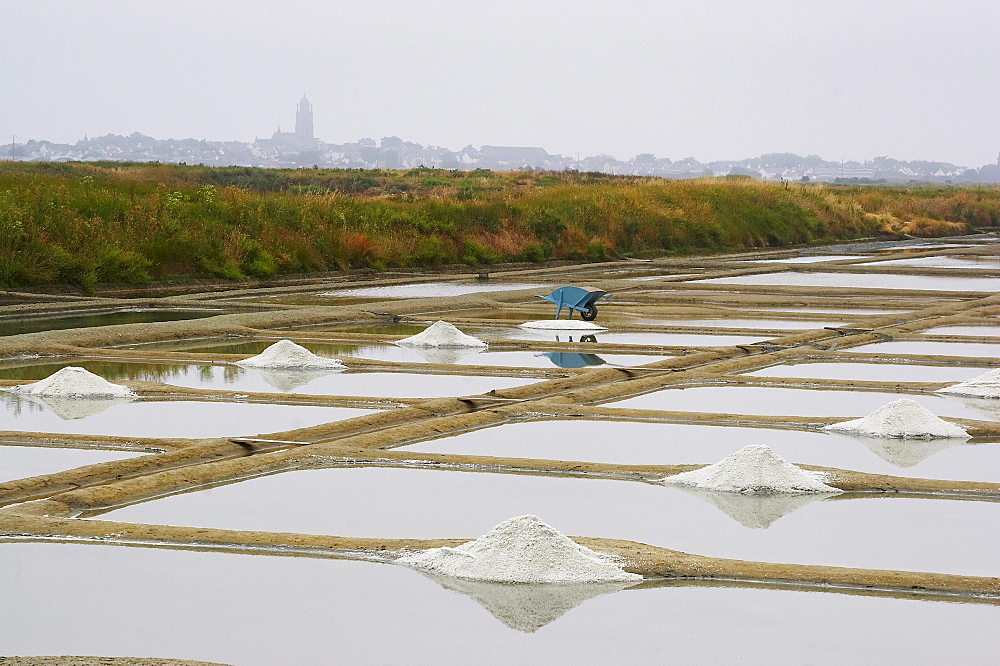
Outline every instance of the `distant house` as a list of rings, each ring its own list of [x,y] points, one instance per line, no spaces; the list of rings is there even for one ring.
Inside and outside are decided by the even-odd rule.
[[[544,167],[552,157],[541,147],[512,147],[483,145],[480,149],[480,164],[489,168],[510,169],[516,169],[526,167]]]

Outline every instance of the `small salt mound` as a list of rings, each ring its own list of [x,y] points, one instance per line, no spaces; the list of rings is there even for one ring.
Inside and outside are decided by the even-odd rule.
[[[608,330],[607,328],[587,321],[568,319],[553,319],[551,320],[539,320],[531,321],[520,324],[521,328],[540,330],[562,330],[585,331],[604,331]]]
[[[864,418],[837,423],[826,426],[827,430],[870,437],[904,439],[924,439],[957,438],[967,439],[971,436],[961,427],[943,420],[913,400],[904,398],[885,405]]]
[[[271,345],[258,355],[235,363],[240,366],[254,368],[298,370],[308,370],[321,368],[332,369],[342,369],[347,367],[337,359],[326,358],[318,356],[301,346],[285,338]]]
[[[685,485],[707,490],[747,494],[806,493],[838,493],[842,491],[821,482],[814,473],[808,472],[786,461],[764,445],[749,445],[717,463],[698,469],[664,478],[660,482],[669,485]]]
[[[947,394],[979,398],[994,399],[1000,399],[1000,369],[995,369],[963,382],[936,391]]]
[[[35,397],[107,399],[136,397],[135,392],[125,386],[114,384],[80,367],[69,366],[59,370],[48,377],[32,384],[15,386],[11,390],[23,393]]]
[[[480,538],[457,547],[443,547],[406,555],[397,559],[398,563],[437,574],[456,578],[504,583],[536,583],[559,584],[639,581],[642,575],[625,572],[610,556],[596,552],[578,544],[532,515],[525,515],[502,522]]]
[[[442,321],[437,321],[420,333],[395,342],[400,346],[423,348],[485,348],[488,344],[479,339],[465,334],[452,324]]]

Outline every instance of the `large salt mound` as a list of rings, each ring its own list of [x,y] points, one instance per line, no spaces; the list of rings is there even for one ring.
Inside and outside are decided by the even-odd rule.
[[[793,465],[774,453],[766,445],[749,445],[715,464],[664,478],[661,483],[672,485],[685,485],[707,490],[747,494],[806,493],[838,493],[842,491],[823,483],[813,474]]]
[[[100,399],[128,398],[135,397],[135,392],[125,386],[114,384],[80,367],[69,366],[59,370],[48,377],[32,384],[16,386],[11,389],[34,397]]]
[[[924,439],[957,438],[967,439],[971,436],[961,427],[943,420],[913,400],[904,398],[887,404],[864,418],[837,423],[826,426],[827,430],[871,437],[902,439]]]
[[[457,578],[502,583],[535,583],[558,584],[638,581],[642,575],[625,572],[610,557],[581,546],[533,515],[525,515],[504,521],[479,538],[455,548],[445,547],[410,554],[399,558],[396,562],[436,574]]]
[[[520,324],[521,328],[540,330],[561,330],[584,331],[604,331],[608,330],[607,328],[587,321],[568,319],[553,319],[551,320],[539,320],[531,321]]]
[[[397,341],[396,345],[421,348],[485,348],[488,344],[479,339],[465,334],[453,325],[443,321],[437,321],[420,333]]]
[[[977,398],[1000,399],[1000,369],[995,369],[963,382],[938,390],[939,393]]]
[[[337,359],[326,358],[318,356],[301,346],[287,339],[275,342],[258,355],[236,362],[240,367],[293,370],[332,369],[343,369],[347,367]]]

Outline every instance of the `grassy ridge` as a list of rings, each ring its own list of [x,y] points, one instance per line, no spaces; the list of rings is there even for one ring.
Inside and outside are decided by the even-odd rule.
[[[407,171],[223,168],[177,165],[101,163],[83,164],[7,163],[0,165],[0,285],[74,284],[87,291],[97,282],[140,283],[170,275],[183,274],[234,279],[347,268],[434,265],[463,262],[471,265],[555,259],[601,260],[609,257],[744,249],[847,239],[880,234],[944,235],[1000,227],[1000,188],[907,187],[903,188],[837,187],[759,182],[745,177],[678,181],[572,173],[457,171],[418,169]]]

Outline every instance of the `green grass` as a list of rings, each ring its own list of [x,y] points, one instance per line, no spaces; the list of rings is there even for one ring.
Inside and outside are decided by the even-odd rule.
[[[290,170],[151,164],[91,163],[46,164],[0,162],[0,286],[70,284],[88,292],[97,282],[141,283],[173,275],[210,276],[229,279],[363,267],[429,266],[456,263],[478,265],[510,261],[585,260],[772,247],[906,233],[940,235],[1000,227],[1000,188],[822,186],[764,183],[749,179],[704,179],[680,181],[579,173],[452,171],[421,168],[408,171],[303,169]]]

